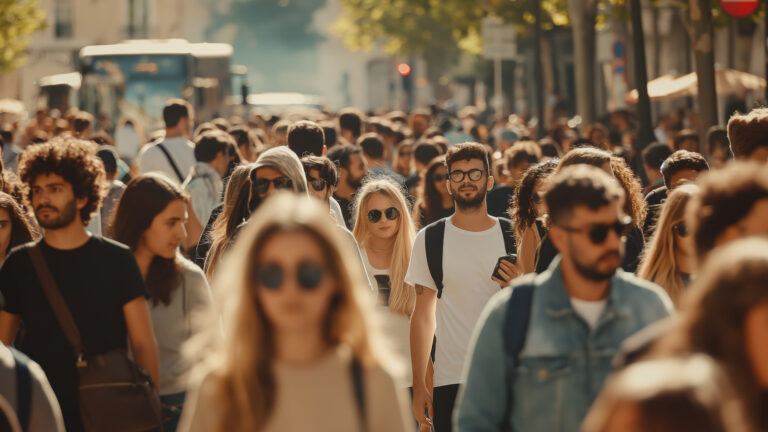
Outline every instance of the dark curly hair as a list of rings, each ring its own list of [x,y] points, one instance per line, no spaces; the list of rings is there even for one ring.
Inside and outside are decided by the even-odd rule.
[[[628,167],[623,158],[613,156],[611,159],[611,166],[615,178],[624,191],[626,198],[624,205],[624,212],[632,217],[633,224],[638,227],[642,227],[647,214],[647,206],[642,193],[642,187],[640,182],[632,170]]]
[[[511,206],[508,212],[508,216],[514,221],[515,233],[519,243],[526,229],[534,224],[537,217],[534,203],[533,202],[533,191],[537,183],[552,174],[558,166],[559,161],[555,159],[542,162],[529,168],[523,175],[513,195],[511,202]]]
[[[25,187],[25,200],[29,208],[33,208],[31,186],[38,176],[46,174],[56,174],[72,185],[75,198],[87,198],[87,203],[80,211],[80,216],[83,223],[87,225],[90,221],[93,213],[97,210],[107,190],[105,170],[102,161],[96,154],[96,148],[93,143],[70,136],[61,136],[44,143],[29,146],[22,154],[19,164],[19,175]]]

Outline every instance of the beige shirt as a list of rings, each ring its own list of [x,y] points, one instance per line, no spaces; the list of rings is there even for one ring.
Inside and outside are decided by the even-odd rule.
[[[277,391],[275,405],[263,432],[291,431],[316,432],[332,431],[337,432],[396,432],[413,430],[414,426],[405,391],[397,385],[387,372],[378,367],[363,372],[366,409],[368,428],[361,428],[361,419],[354,394],[352,377],[350,371],[351,349],[341,345],[310,366],[297,367],[275,362],[274,373]],[[209,374],[202,382],[199,390],[192,393],[185,407],[179,431],[215,431],[211,414],[215,411],[216,400],[211,391],[213,376]]]

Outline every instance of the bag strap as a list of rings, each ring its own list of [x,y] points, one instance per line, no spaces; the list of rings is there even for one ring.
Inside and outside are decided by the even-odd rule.
[[[437,299],[441,298],[443,289],[443,251],[445,228],[445,219],[441,219],[425,227],[425,244],[427,259],[427,263],[429,270],[437,289]]]
[[[168,150],[165,147],[162,142],[159,142],[155,145],[163,152],[179,180],[180,183],[183,183],[185,179]]]
[[[353,356],[350,367],[351,376],[353,382],[355,399],[362,426],[364,431],[368,430],[367,416],[365,398],[364,383],[361,366],[357,359]]]
[[[32,391],[32,384],[30,372],[27,363],[28,359],[22,354],[12,348],[9,348],[14,359],[16,376],[17,402],[17,415],[22,431],[26,432],[28,430],[30,418]]]
[[[500,217],[498,219],[501,227],[504,241],[505,249],[507,254],[513,254],[517,252],[516,247],[516,242],[514,232],[514,223],[510,220],[506,218]]]
[[[508,399],[506,405],[506,411],[503,420],[503,430],[508,431],[512,430],[509,424],[509,419],[513,404],[513,398],[512,381],[515,369],[519,361],[519,356],[525,344],[529,324],[534,286],[533,279],[536,274],[530,274],[522,277],[520,282],[512,288],[511,296],[507,304],[504,326],[504,346],[509,375],[506,381]]]
[[[59,324],[67,339],[72,346],[78,359],[78,366],[84,361],[85,355],[85,351],[80,333],[72,315],[64,300],[46,261],[42,253],[40,243],[39,243],[27,249],[36,272],[43,288],[44,293],[50,305]]]

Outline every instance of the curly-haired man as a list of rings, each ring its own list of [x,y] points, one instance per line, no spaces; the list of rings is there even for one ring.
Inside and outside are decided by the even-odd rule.
[[[84,228],[100,205],[106,186],[104,169],[92,143],[71,137],[65,137],[28,147],[22,155],[18,171],[26,189],[25,198],[45,232],[43,240],[18,247],[11,252],[0,269],[0,291],[6,300],[5,308],[0,313],[0,341],[6,344],[13,343],[22,320],[26,333],[22,350],[43,368],[60,403],[67,431],[83,430],[78,402],[76,355],[56,317],[47,294],[49,290],[58,290],[76,323],[88,355],[96,355],[126,347],[126,340],[130,340],[133,354],[138,365],[147,370],[156,383],[159,375],[158,354],[146,301],[147,289],[132,252],[126,247],[110,240],[90,235]],[[55,283],[42,285],[46,267]]]

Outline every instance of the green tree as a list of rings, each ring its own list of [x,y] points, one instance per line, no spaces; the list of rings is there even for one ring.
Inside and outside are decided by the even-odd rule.
[[[44,11],[39,8],[39,0],[0,0],[0,73],[8,73],[23,65],[26,60],[25,53],[29,43],[29,37],[36,31],[44,28],[46,24]]]

